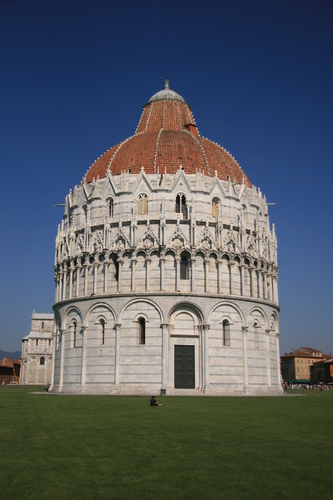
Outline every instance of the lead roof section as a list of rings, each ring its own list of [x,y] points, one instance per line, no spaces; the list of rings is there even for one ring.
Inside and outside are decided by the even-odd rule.
[[[218,179],[236,181],[239,185],[244,181],[249,188],[251,183],[241,168],[231,155],[221,147],[199,135],[191,108],[186,102],[168,97],[164,99],[151,99],[144,107],[138,126],[134,135],[123,142],[111,148],[98,159],[89,169],[83,181],[89,183],[96,179],[106,177],[108,168],[113,175],[119,175],[124,171],[128,171],[132,174],[138,174],[144,166],[146,174],[161,173],[174,174],[182,166],[186,174],[194,174],[199,170],[208,176],[214,177],[216,172]]]

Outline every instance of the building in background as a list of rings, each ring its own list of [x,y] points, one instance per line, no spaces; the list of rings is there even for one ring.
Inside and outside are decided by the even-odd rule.
[[[22,339],[21,369],[20,374],[20,384],[47,384],[51,382],[53,342],[54,315],[49,313],[36,313],[34,309],[31,319],[31,330],[29,334]]]
[[[281,372],[283,380],[287,382],[302,383],[310,383],[312,366],[319,361],[323,361],[332,357],[332,355],[324,354],[320,351],[313,348],[305,347],[300,348],[292,351],[291,353],[281,356]]]
[[[122,394],[272,394],[281,394],[279,343],[277,242],[274,225],[270,227],[267,204],[262,192],[253,185],[232,155],[222,147],[200,135],[191,108],[179,94],[171,90],[167,79],[164,89],[152,96],[144,107],[135,134],[114,146],[95,161],[82,180],[66,198],[63,220],[58,229],[55,252],[55,327],[53,392],[70,392]]]
[[[317,361],[310,367],[310,371],[311,371],[310,375],[311,383],[318,384],[333,384],[333,357],[331,356],[330,358]]]
[[[20,373],[20,367],[21,363],[20,360],[11,359],[11,358],[4,357],[4,358],[0,360],[0,384],[19,383]]]

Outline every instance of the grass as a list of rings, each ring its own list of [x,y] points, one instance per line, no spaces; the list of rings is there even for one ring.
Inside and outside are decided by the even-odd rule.
[[[149,398],[131,397],[33,395],[30,387],[2,386],[0,390],[0,489],[2,498],[46,499],[152,498],[158,496],[162,498],[236,499],[331,498],[333,484],[331,471],[333,434],[332,418],[333,393],[308,393],[302,397],[258,398],[205,398],[161,397],[162,408],[149,408]]]

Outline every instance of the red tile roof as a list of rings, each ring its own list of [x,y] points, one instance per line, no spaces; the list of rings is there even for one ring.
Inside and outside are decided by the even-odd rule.
[[[113,175],[119,175],[123,171],[129,171],[133,174],[138,174],[143,166],[146,173],[151,174],[159,172],[172,174],[176,172],[181,164],[186,174],[195,174],[198,169],[212,177],[216,174],[220,179],[227,180],[229,175],[232,182],[242,183],[243,179],[247,186],[251,187],[251,183],[237,162],[223,148],[199,135],[191,109],[187,103],[169,97],[161,100],[150,101],[145,105],[135,134],[123,142],[111,148],[98,159],[90,168],[85,177],[85,182],[90,183],[94,179],[106,177],[108,168]]]

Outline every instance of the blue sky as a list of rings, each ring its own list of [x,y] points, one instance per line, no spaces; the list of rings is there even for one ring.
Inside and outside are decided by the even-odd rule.
[[[53,265],[55,235],[62,218],[62,209],[52,207],[56,203],[62,203],[68,191],[78,184],[93,161],[113,145],[134,133],[144,104],[163,86],[163,77],[169,76],[171,88],[181,94],[192,107],[200,133],[223,146],[233,154],[255,186],[260,187],[269,202],[277,203],[270,210],[270,221],[275,223],[278,241],[281,353],[302,346],[311,346],[327,352],[333,352],[332,306],[333,290],[332,246],[333,128],[333,37],[332,33],[333,3],[329,0],[286,0],[172,1],[90,1],[0,0],[0,165],[2,178],[1,213],[0,349],[13,351],[21,349],[21,338],[29,332],[33,306],[39,312],[51,312],[54,298]]]

